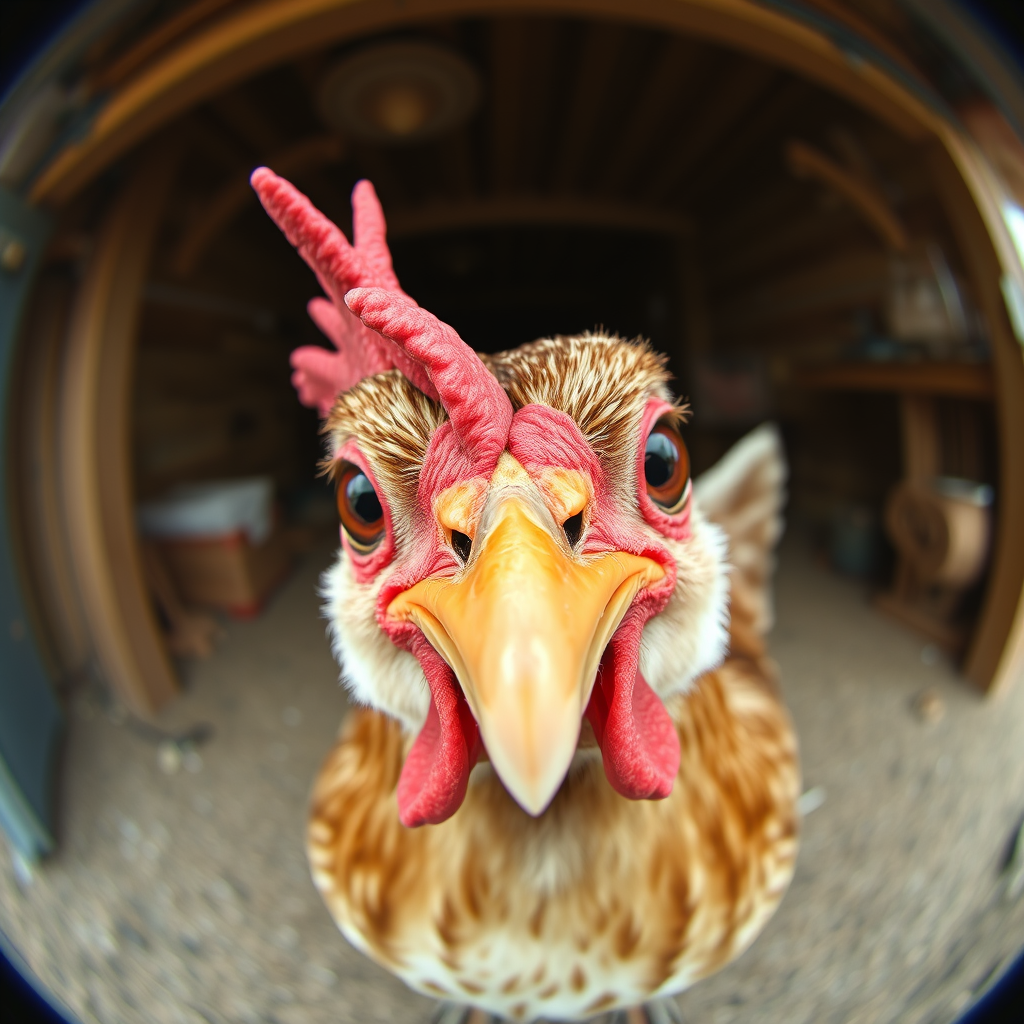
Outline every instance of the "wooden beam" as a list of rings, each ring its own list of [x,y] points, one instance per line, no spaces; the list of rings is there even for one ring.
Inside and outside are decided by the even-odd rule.
[[[585,162],[597,133],[601,115],[623,46],[625,33],[619,23],[597,22],[586,26],[579,63],[574,76],[574,86],[567,111],[551,182],[552,189],[557,192],[566,192],[572,189]]]
[[[91,93],[105,92],[120,85],[187,33],[215,15],[233,0],[196,0],[161,23],[151,32],[134,45],[104,66],[90,78],[89,89]]]
[[[941,200],[952,225],[990,335],[999,439],[999,476],[997,492],[997,519],[985,596],[964,664],[964,673],[982,690],[995,693],[1008,687],[1024,669],[1024,509],[1024,337],[1015,336],[1000,287],[1024,289],[1024,271],[1002,216],[1003,190],[973,143],[949,128],[942,147],[934,147],[929,165]]]
[[[815,179],[834,189],[856,209],[889,248],[898,252],[906,252],[909,247],[909,238],[906,229],[885,198],[877,188],[837,163],[815,148],[801,141],[793,140],[785,145],[786,160],[792,172],[798,177]]]
[[[646,199],[655,202],[663,201],[679,189],[682,179],[697,164],[726,136],[743,114],[764,92],[777,72],[761,62],[752,62],[744,58],[733,58],[709,87],[704,101],[695,103],[692,120],[684,117],[683,122],[676,130],[676,143],[658,166],[645,190]]]
[[[701,74],[707,72],[711,59],[708,48],[701,48],[692,40],[674,36],[666,40],[634,106],[633,111],[619,139],[610,148],[600,180],[600,188],[603,193],[610,194],[621,188],[656,147],[655,143],[660,132],[666,129],[670,111],[678,106],[683,95],[689,91]]]
[[[524,116],[522,80],[527,72],[527,39],[530,25],[519,19],[496,19],[491,23],[490,94],[490,177],[494,192],[504,195],[513,191],[518,181]]]
[[[71,319],[61,400],[61,462],[62,500],[73,568],[99,670],[115,692],[137,714],[149,717],[177,691],[177,684],[144,582],[135,531],[130,418],[135,342],[144,280],[161,215],[177,163],[177,140],[150,148],[107,215],[81,285]]]
[[[752,156],[768,148],[777,149],[772,143],[774,134],[784,123],[791,123],[794,115],[805,112],[808,105],[813,102],[812,91],[804,80],[789,79],[781,82],[769,92],[754,114],[745,120],[742,131],[735,132],[700,168],[698,172],[687,185],[687,202],[692,205],[705,196],[723,197],[718,204],[712,199],[709,205],[714,209],[728,206],[728,196],[735,194],[739,178],[748,183]]]
[[[794,19],[750,0],[431,0],[409,0],[401,4],[382,4],[375,0],[264,0],[234,9],[182,39],[179,43],[145,64],[102,106],[85,135],[62,148],[33,184],[32,201],[52,205],[66,202],[106,167],[163,124],[211,96],[267,68],[358,35],[441,17],[485,16],[509,13],[611,18],[684,33],[779,64],[841,95],[872,113],[910,139],[922,139],[941,131],[941,118],[905,86],[868,61],[853,61],[826,35]]]
[[[686,235],[690,230],[690,222],[680,215],[654,207],[633,206],[604,201],[555,197],[509,196],[483,199],[453,204],[435,204],[418,208],[392,209],[388,214],[388,232],[390,237],[405,237],[459,229],[527,225],[576,225],[649,232],[664,235]]]
[[[995,389],[992,367],[988,364],[926,362],[912,363],[896,363],[848,362],[801,368],[794,374],[794,383],[798,386],[818,390],[885,392],[919,396],[942,397],[983,400],[992,400]]]
[[[518,159],[521,191],[536,192],[541,191],[550,166],[552,148],[557,135],[559,73],[564,59],[565,44],[570,28],[564,23],[550,18],[530,20],[527,72],[522,83],[523,94],[522,107],[529,114],[519,122],[522,146]]]

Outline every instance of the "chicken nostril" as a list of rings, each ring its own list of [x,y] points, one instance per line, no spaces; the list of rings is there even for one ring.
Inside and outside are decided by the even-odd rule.
[[[582,510],[574,515],[565,520],[562,525],[563,530],[570,547],[575,547],[579,541],[582,533],[583,520],[582,519]]]
[[[453,530],[451,534],[451,542],[452,546],[463,563],[467,562],[470,556],[472,545],[472,539],[467,535],[458,531]]]

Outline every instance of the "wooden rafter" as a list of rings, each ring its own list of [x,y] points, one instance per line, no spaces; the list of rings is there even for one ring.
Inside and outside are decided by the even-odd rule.
[[[708,155],[713,149],[734,127],[745,111],[762,93],[777,72],[761,62],[733,61],[733,67],[718,80],[716,86],[685,132],[681,133],[674,148],[653,177],[646,191],[647,199],[656,202],[663,201],[679,188],[682,180],[689,170]]]
[[[637,99],[633,113],[624,126],[624,130],[607,155],[604,170],[600,177],[600,188],[603,193],[614,193],[622,188],[653,147],[656,134],[666,129],[670,110],[677,105],[684,90],[693,83],[700,71],[707,63],[707,55],[691,40],[676,36],[667,39]]]
[[[600,22],[586,26],[580,60],[565,121],[565,128],[556,158],[551,185],[554,192],[566,192],[572,189],[598,130],[602,111],[622,49],[625,35],[620,25]]]
[[[714,191],[720,196],[728,195],[735,187],[734,177],[738,174],[746,176],[750,160],[759,150],[777,151],[778,146],[774,144],[777,134],[799,109],[807,104],[810,91],[806,83],[798,79],[785,79],[766,92],[764,100],[744,122],[742,132],[735,132],[700,168],[687,185],[687,202],[690,204]],[[711,208],[720,208],[712,201]]]
[[[834,189],[852,204],[878,234],[888,247],[898,252],[905,252],[909,246],[909,237],[905,227],[877,188],[806,143],[795,140],[786,144],[785,152],[788,165],[797,177],[814,178]]]
[[[117,87],[155,58],[164,50],[226,7],[233,0],[196,0],[165,21],[136,44],[108,64],[90,79],[90,91],[103,92]]]
[[[523,105],[523,80],[526,73],[529,25],[521,19],[496,19],[491,25],[490,82],[490,154],[491,176],[494,191],[499,194],[512,192],[518,182],[524,123],[528,114]]]
[[[535,19],[530,21],[527,54],[527,72],[522,83],[524,116],[520,128],[523,145],[519,154],[520,184],[523,191],[534,192],[539,190],[550,161],[550,148],[555,137],[557,112],[555,98],[559,91],[558,73],[567,33],[565,25],[553,19]]]

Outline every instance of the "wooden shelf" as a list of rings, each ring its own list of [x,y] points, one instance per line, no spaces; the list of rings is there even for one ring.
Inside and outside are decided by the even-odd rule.
[[[867,391],[991,400],[994,394],[994,383],[990,363],[923,362],[911,363],[889,362],[850,362],[799,368],[793,381],[800,387],[823,390]]]

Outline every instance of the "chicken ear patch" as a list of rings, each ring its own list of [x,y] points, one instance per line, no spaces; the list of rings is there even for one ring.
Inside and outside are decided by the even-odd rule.
[[[407,827],[439,823],[450,817],[461,805],[465,797],[470,771],[475,763],[480,749],[479,730],[451,669],[423,637],[421,643],[413,642],[413,653],[419,659],[431,691],[431,700],[426,721],[407,756],[397,785],[397,797],[400,821]]]
[[[609,783],[619,794],[630,799],[663,799],[671,793],[680,763],[680,747],[677,731],[664,705],[644,679],[638,668],[640,628],[631,625],[616,633],[604,654],[586,714],[602,752],[603,764]]]

